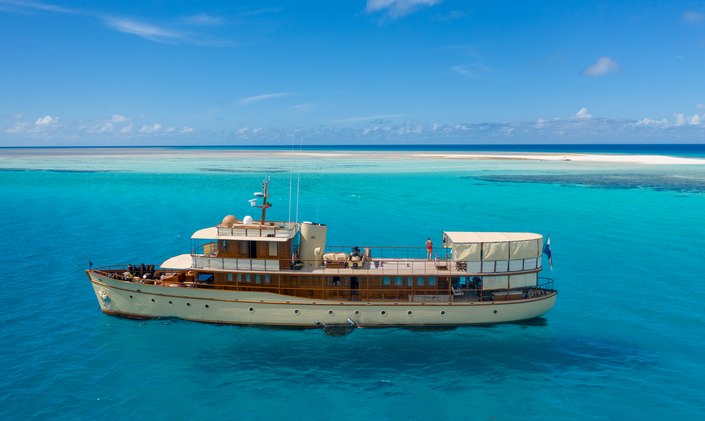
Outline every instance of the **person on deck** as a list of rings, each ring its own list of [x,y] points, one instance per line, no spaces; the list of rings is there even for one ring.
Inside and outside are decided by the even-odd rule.
[[[432,252],[433,244],[429,236],[425,244],[427,251],[427,260],[432,260]]]

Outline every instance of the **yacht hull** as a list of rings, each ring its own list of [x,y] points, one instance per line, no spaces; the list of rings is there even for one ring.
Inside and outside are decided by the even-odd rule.
[[[315,300],[270,293],[161,286],[120,281],[91,271],[87,272],[102,311],[107,314],[136,318],[166,318],[171,317],[200,322],[224,324],[282,326],[305,328],[341,325],[354,325],[362,327],[423,326],[447,326],[478,325],[513,322],[537,318],[549,311],[555,304],[557,292],[547,290],[545,294],[537,297],[507,301],[459,302],[444,303],[400,302],[372,302],[325,300]]]

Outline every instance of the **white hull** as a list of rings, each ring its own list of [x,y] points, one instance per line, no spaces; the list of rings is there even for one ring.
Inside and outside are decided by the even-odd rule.
[[[339,301],[306,299],[270,293],[250,292],[159,286],[119,281],[90,272],[89,276],[103,313],[139,318],[173,317],[200,322],[243,325],[259,325],[305,327],[311,328],[326,325],[347,325],[351,321],[361,327],[407,326],[449,326],[514,322],[536,318],[546,313],[554,306],[557,293],[553,292],[534,298],[497,302],[428,303]]]

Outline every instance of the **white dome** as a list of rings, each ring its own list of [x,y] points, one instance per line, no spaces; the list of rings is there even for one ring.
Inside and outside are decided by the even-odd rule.
[[[252,224],[253,222],[253,218],[250,216],[248,215],[243,218],[243,224],[248,225]]]

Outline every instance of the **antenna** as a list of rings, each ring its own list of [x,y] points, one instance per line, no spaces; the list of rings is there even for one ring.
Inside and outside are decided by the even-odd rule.
[[[266,210],[272,206],[272,204],[266,200],[269,198],[268,192],[268,185],[270,181],[270,177],[266,177],[262,184],[263,191],[254,193],[255,198],[249,200],[250,205],[253,207],[257,207],[262,209],[260,225],[264,225],[266,220]],[[262,205],[257,205],[258,198],[262,198]]]
[[[301,162],[299,159],[299,164],[297,168],[297,184],[296,205],[296,223],[298,223],[299,219],[299,207],[300,185],[300,174]],[[300,136],[300,152],[302,152],[302,139]]]

